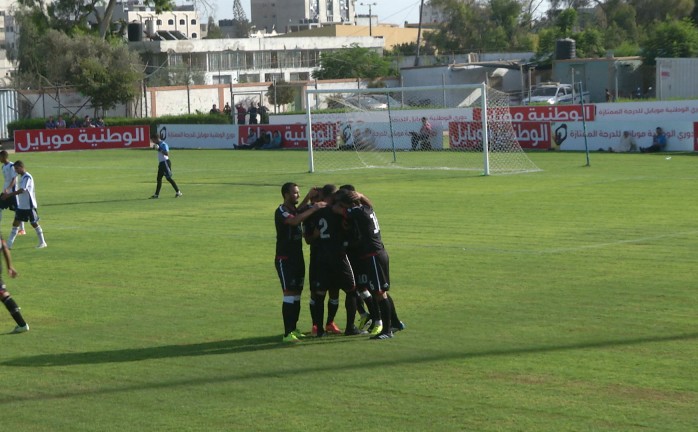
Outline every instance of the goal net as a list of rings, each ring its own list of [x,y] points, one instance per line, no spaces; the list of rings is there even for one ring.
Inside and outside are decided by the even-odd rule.
[[[450,169],[480,171],[484,174],[533,172],[540,170],[523,151],[517,140],[509,109],[509,95],[483,85],[464,84],[460,85],[358,89],[308,89],[306,95],[308,142],[310,172],[363,168]]]

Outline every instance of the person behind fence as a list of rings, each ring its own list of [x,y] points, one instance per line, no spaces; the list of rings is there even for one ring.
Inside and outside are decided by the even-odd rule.
[[[258,109],[255,102],[251,102],[249,108],[248,107],[249,120],[249,124],[258,124],[258,120],[257,116],[258,112]]]
[[[423,150],[431,150],[431,138],[435,136],[435,132],[426,117],[422,117],[421,121],[422,123],[420,130],[418,132],[410,131],[411,139],[411,146],[412,150],[417,150],[417,146],[418,147]]]
[[[45,128],[48,129],[56,129],[56,123],[53,116],[49,116],[46,122],[45,123]]]
[[[56,128],[59,129],[63,129],[67,127],[66,123],[62,116],[63,115],[59,115],[56,121]]]
[[[641,147],[640,151],[644,153],[651,152],[659,152],[664,150],[667,144],[667,138],[662,128],[657,126],[656,132],[653,136],[653,141],[651,146],[647,147]]]
[[[219,114],[221,113],[220,109],[218,109],[216,104],[213,104],[211,109],[209,113],[212,114]]]
[[[240,125],[244,125],[245,123],[245,117],[247,113],[247,112],[242,103],[239,103],[236,107],[237,124]]]
[[[230,117],[232,110],[228,102],[226,102],[224,107],[223,112],[226,116]]]

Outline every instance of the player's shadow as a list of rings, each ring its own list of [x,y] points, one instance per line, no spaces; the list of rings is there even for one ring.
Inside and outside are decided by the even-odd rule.
[[[0,364],[4,366],[23,367],[45,367],[111,363],[132,362],[147,360],[168,358],[230,354],[287,348],[289,344],[282,343],[279,336],[260,337],[192,344],[168,345],[154,347],[122,349],[118,350],[47,354],[5,360]],[[356,338],[334,337],[327,337],[319,340],[309,338],[301,344],[329,343],[346,342]]]

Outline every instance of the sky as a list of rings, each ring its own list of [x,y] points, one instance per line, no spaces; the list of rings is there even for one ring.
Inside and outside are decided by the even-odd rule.
[[[368,4],[371,4],[371,13],[378,16],[378,22],[385,23],[402,24],[406,21],[413,23],[417,23],[419,19],[419,8],[421,0],[357,0],[355,8],[357,14],[367,15],[369,12],[369,8]],[[221,19],[233,19],[233,8],[234,0],[197,0],[199,1],[208,2],[216,7],[215,17],[217,21]],[[251,18],[250,11],[250,0],[240,0],[245,11],[249,20]],[[180,0],[176,3],[182,3]]]

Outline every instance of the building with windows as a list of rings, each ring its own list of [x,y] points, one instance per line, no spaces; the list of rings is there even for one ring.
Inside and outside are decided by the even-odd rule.
[[[124,22],[129,24],[129,40],[153,39],[158,40],[191,39],[199,39],[203,37],[201,33],[202,29],[198,13],[192,5],[177,6],[171,11],[164,11],[158,14],[150,7],[137,0],[117,3],[112,16],[112,22]],[[96,7],[103,15],[105,5]]]
[[[193,84],[216,84],[270,82],[274,80],[294,81],[311,79],[311,72],[318,68],[320,57],[323,52],[331,52],[354,44],[377,51],[381,55],[384,48],[384,39],[365,36],[336,36],[334,37],[264,37],[240,39],[166,40],[146,40],[129,42],[129,48],[138,52],[146,65],[151,85],[166,85],[182,81],[181,76],[185,76],[184,81]],[[173,79],[179,75],[178,81]]]
[[[320,27],[326,24],[337,23],[354,23],[356,0],[251,0],[251,23],[259,30],[270,32],[274,30],[280,33],[284,33],[296,29],[306,29]]]

